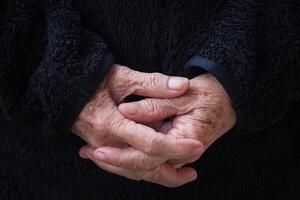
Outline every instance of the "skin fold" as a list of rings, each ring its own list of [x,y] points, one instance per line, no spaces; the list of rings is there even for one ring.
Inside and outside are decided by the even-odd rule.
[[[158,73],[144,73],[133,71],[126,67],[115,65],[107,76],[104,82],[83,110],[72,128],[73,132],[86,141],[87,145],[80,150],[81,157],[91,160],[102,169],[134,180],[143,180],[170,187],[176,187],[192,181],[198,177],[195,170],[184,165],[195,161],[200,158],[207,148],[236,124],[236,116],[229,97],[219,82],[210,74],[204,74],[189,80],[177,77],[172,78]],[[129,103],[123,103],[124,98],[131,94],[151,97],[143,100]],[[168,117],[169,121],[162,121]]]
[[[194,169],[185,167],[179,170],[165,162],[170,159],[186,159],[191,155],[198,155],[202,149],[201,143],[193,139],[182,139],[178,140],[176,137],[157,132],[152,128],[128,119],[123,116],[118,109],[118,105],[128,96],[132,94],[160,98],[171,98],[182,95],[189,87],[189,80],[184,78],[174,77],[170,77],[157,73],[148,74],[134,71],[126,67],[114,64],[104,81],[84,108],[75,122],[72,128],[73,132],[87,142],[90,148],[83,148],[80,153],[82,157],[91,159],[101,168],[108,171],[112,171],[117,174],[122,175],[135,180],[145,180],[171,187],[181,185],[191,181],[195,179],[197,175]],[[143,154],[147,160],[150,159],[149,163],[158,163],[162,166],[152,171],[152,166],[146,166],[142,166],[141,170],[131,170],[124,172],[103,162],[94,160],[90,149],[105,145],[113,147],[129,147],[139,151],[137,154]]]

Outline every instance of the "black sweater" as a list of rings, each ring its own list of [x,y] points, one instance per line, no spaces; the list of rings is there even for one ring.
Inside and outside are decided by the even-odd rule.
[[[228,137],[257,142],[257,138],[269,136],[268,131],[282,121],[289,109],[293,109],[300,97],[300,63],[299,59],[300,45],[299,31],[300,21],[300,6],[298,0],[200,0],[155,0],[151,1],[95,0],[1,0],[0,9],[0,126],[1,130],[0,139],[2,145],[0,149],[0,193],[1,199],[44,198],[52,199],[56,196],[75,199],[84,199],[86,195],[93,199],[114,199],[139,198],[134,195],[144,195],[148,198],[161,198],[170,193],[161,193],[167,189],[145,183],[137,183],[103,172],[87,162],[79,159],[76,153],[83,142],[69,132],[71,124],[100,83],[113,63],[121,64],[140,71],[150,72],[157,71],[171,75],[194,76],[205,71],[212,73],[223,85],[233,100],[238,116],[237,126]],[[222,148],[223,143],[234,149],[234,142],[225,139],[211,148]],[[209,151],[203,162],[215,162],[221,155],[208,156]],[[193,190],[192,198],[205,193],[201,190]],[[197,183],[193,183],[189,188],[197,188]],[[242,151],[244,144],[235,149]],[[137,187],[137,191],[130,194],[133,189]],[[181,195],[173,195],[176,200]],[[293,169],[297,166],[293,160]],[[207,174],[214,173],[207,170]]]

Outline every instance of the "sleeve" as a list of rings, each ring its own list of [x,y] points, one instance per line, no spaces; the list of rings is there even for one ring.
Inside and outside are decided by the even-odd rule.
[[[292,104],[300,99],[300,67],[299,54],[300,50],[299,15],[300,6],[296,0],[277,0],[273,1],[269,0],[258,1],[254,0],[237,0],[225,2],[209,23],[199,29],[189,47],[188,52],[189,59],[185,65],[186,74],[192,75],[208,72],[214,75],[227,91],[233,102],[238,118],[237,124],[233,131],[239,133],[254,133],[269,127],[281,118]]]
[[[110,52],[107,45],[99,35],[85,29],[81,26],[80,17],[69,1],[65,0],[30,0],[10,1],[6,0],[2,5],[1,10],[3,17],[0,22],[0,114],[5,116],[9,120],[22,124],[28,124],[41,129],[47,136],[54,135],[58,133],[68,133],[73,122],[79,114],[85,104],[96,89],[101,83],[110,67],[113,63],[113,56]]]

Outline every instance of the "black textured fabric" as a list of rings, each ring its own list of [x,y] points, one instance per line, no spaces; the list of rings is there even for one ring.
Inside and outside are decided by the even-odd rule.
[[[299,58],[300,46],[299,32],[300,15],[296,13],[300,7],[298,1],[228,1],[223,4],[222,8],[210,22],[200,28],[196,36],[196,40],[190,45],[189,52],[190,56],[197,55],[212,60],[220,65],[225,72],[231,76],[239,88],[239,99],[234,101],[237,112],[243,112],[245,122],[241,121],[245,126],[241,132],[246,133],[254,133],[271,125],[284,115],[292,102],[298,100],[300,95],[300,62]]]
[[[299,86],[299,2],[290,0],[230,0],[200,0],[135,0],[131,1],[113,0],[107,1],[85,0],[2,0],[0,4],[0,113],[0,199],[159,199],[296,199],[300,196],[296,186],[299,181]],[[169,189],[148,183],[131,181],[101,170],[91,163],[78,157],[78,150],[85,143],[72,134],[57,134],[69,133],[68,128],[93,91],[101,82],[112,63],[124,64],[134,69],[147,72],[157,71],[172,75],[184,75],[183,65],[195,54],[214,61],[235,80],[241,92],[239,107],[247,117],[244,132],[255,134],[227,134],[211,147],[200,160],[194,164],[199,173],[199,180],[177,189]]]
[[[11,120],[16,120],[27,123],[42,128],[43,132],[51,134],[59,132],[64,132],[70,128],[68,113],[73,111],[76,101],[80,101],[78,88],[84,87],[89,82],[93,81],[93,85],[88,88],[94,87],[93,92],[104,77],[105,73],[112,64],[112,60],[104,66],[100,66],[107,46],[99,35],[91,32],[82,28],[79,15],[70,5],[61,1],[47,1],[43,4],[39,1],[7,1],[7,6],[4,21],[1,25],[0,84],[0,105],[1,113]]]

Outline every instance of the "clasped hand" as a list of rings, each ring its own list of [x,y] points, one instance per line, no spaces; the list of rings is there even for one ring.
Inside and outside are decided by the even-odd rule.
[[[201,156],[210,145],[234,126],[236,122],[236,116],[229,97],[218,81],[210,74],[204,74],[189,80],[185,78],[168,76],[158,73],[144,73],[135,71],[121,65],[113,65],[110,71],[101,85],[79,115],[72,128],[73,132],[88,143],[80,149],[80,157],[91,160],[103,170],[135,180],[143,180],[170,187],[176,187],[197,179],[197,173],[195,169],[185,166],[185,164],[194,162]],[[124,103],[125,98],[131,94],[149,97],[143,100],[129,103]]]

